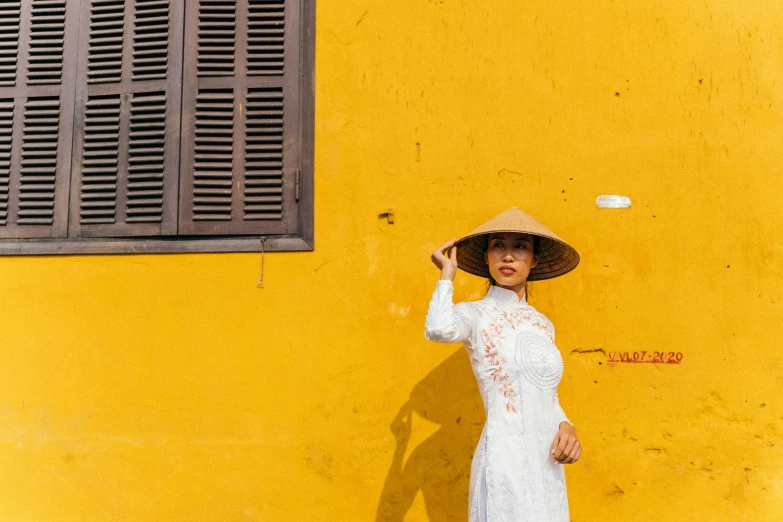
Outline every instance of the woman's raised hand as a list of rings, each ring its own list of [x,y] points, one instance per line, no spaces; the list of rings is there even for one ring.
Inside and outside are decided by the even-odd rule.
[[[433,262],[441,271],[441,278],[439,279],[453,281],[455,277],[457,268],[457,248],[455,245],[455,239],[452,239],[440,247],[432,254],[431,258]]]

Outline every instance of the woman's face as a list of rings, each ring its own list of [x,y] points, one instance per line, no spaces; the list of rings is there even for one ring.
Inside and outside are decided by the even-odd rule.
[[[538,256],[533,253],[534,246],[533,241],[533,236],[529,234],[511,233],[492,233],[488,239],[486,258],[491,276],[501,287],[519,287],[525,283],[530,272],[538,263]]]

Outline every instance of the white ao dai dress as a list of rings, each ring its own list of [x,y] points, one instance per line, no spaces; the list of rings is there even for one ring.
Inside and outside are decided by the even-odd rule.
[[[453,284],[447,280],[439,280],[433,295],[426,320],[425,338],[433,341],[450,343],[463,342],[468,353],[484,405],[486,420],[472,463],[469,496],[469,522],[569,522],[569,513],[563,464],[552,461],[550,451],[561,421],[569,421],[559,403],[556,388],[563,374],[563,360],[554,343],[554,329],[552,323],[513,291],[493,285],[482,300],[452,304]]]

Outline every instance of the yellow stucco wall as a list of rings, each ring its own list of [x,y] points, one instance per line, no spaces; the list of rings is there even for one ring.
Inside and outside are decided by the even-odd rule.
[[[567,369],[559,394],[584,443],[584,457],[566,470],[573,521],[774,521],[783,519],[783,356],[781,195],[783,191],[783,4],[777,1],[521,2],[319,0],[317,7],[315,252],[267,255],[265,289],[255,288],[261,257],[255,254],[0,258],[0,521],[268,520],[279,521],[465,520],[468,463],[483,422],[479,397],[461,346],[429,343],[422,338],[425,311],[437,274],[428,259],[433,247],[515,204],[527,210],[578,248],[583,262],[576,271],[555,281],[532,284],[532,303],[553,320]],[[681,351],[681,365],[607,363],[610,352]],[[627,194],[634,202],[629,210],[598,210],[594,199],[601,194]],[[457,298],[480,298],[482,281],[460,273]],[[390,207],[397,216],[393,226],[376,216]]]

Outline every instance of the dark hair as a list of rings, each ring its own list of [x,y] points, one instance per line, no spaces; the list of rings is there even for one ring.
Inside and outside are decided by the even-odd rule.
[[[539,253],[540,247],[540,242],[541,238],[539,236],[531,234],[533,238],[533,254],[536,255]],[[488,251],[490,234],[484,235],[482,240],[484,243],[483,250],[485,253]],[[494,279],[490,274],[487,281],[487,290],[493,286],[497,286],[497,283]],[[529,295],[528,290],[528,283],[526,279],[525,286],[525,298],[527,299]]]

